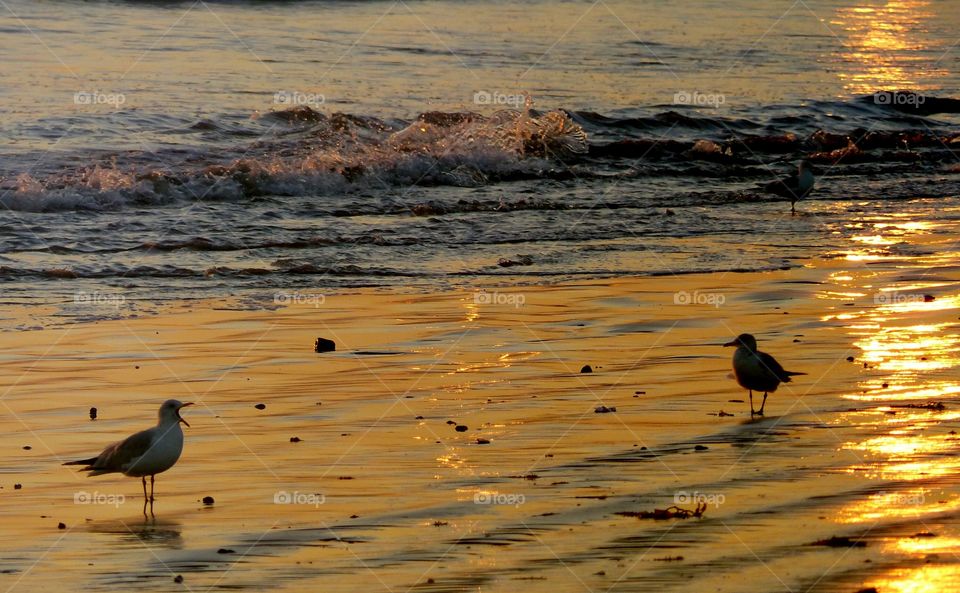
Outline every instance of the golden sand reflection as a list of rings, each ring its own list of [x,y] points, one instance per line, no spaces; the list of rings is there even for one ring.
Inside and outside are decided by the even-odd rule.
[[[929,490],[922,488],[918,488],[903,491],[891,492],[880,492],[866,497],[839,510],[836,522],[845,524],[865,523],[873,523],[887,519],[897,519],[914,518],[933,513],[939,513],[945,510],[960,508],[960,499],[954,501],[952,506],[941,504],[932,495]]]
[[[441,467],[451,469],[459,470],[464,469],[466,462],[467,461],[456,452],[452,452],[436,457],[436,460]],[[443,476],[434,476],[438,479],[443,479]]]
[[[888,428],[887,434],[862,441],[846,443],[842,449],[864,452],[877,461],[867,461],[847,470],[851,473],[858,473],[869,479],[912,481],[938,476],[950,476],[960,470],[960,461],[954,454],[960,445],[958,435],[948,433],[928,434],[927,430],[960,419],[960,412],[936,412],[918,409],[896,409],[896,415],[883,419]],[[865,516],[876,519],[880,503],[873,499],[857,504],[840,515],[849,518]],[[918,510],[914,504],[905,510],[896,505],[889,506],[892,514],[898,516],[912,512],[939,512],[948,507],[939,504],[929,511]],[[891,409],[876,410],[885,414]],[[960,506],[960,498],[956,502]]]
[[[936,537],[913,537],[900,539],[896,541],[895,546],[896,550],[908,553],[921,554],[942,553],[955,554],[960,552],[960,538],[945,536],[938,536]]]
[[[944,399],[960,393],[960,384],[953,382],[940,382],[933,384],[927,383],[920,387],[911,388],[899,387],[884,381],[877,380],[867,382],[862,385],[864,391],[854,394],[845,394],[843,398],[858,401],[879,401],[898,400],[908,402],[935,400]]]
[[[952,323],[922,324],[904,327],[888,327],[870,336],[855,340],[854,345],[860,349],[862,353],[860,358],[872,368],[897,374],[911,376],[920,371],[942,370],[952,368],[957,365],[956,353],[960,344],[960,335],[953,333],[944,333],[954,325]],[[879,306],[875,314],[902,314],[918,311],[939,310],[932,306],[937,301],[926,303],[922,302],[899,303],[895,302]],[[940,386],[947,392],[952,393],[953,382]],[[952,308],[955,298],[944,299],[950,301],[942,308]]]
[[[944,591],[957,590],[956,586],[960,579],[960,565],[950,564],[929,564],[916,569],[911,568],[893,569],[886,578],[870,582],[870,585],[885,593],[940,593]]]
[[[478,304],[474,296],[464,300],[464,307],[466,311],[465,316],[465,322],[469,323],[477,320],[480,316]]]
[[[935,477],[955,475],[960,469],[960,461],[950,458],[940,457],[932,460],[912,461],[896,464],[888,464],[863,472],[864,477],[873,479],[892,480],[913,481]],[[944,510],[944,505],[938,505],[938,510]]]
[[[872,235],[868,236],[855,236],[851,238],[854,241],[861,243],[872,245],[890,245],[896,243],[897,241],[881,235]]]
[[[859,444],[856,448],[887,456],[892,460],[903,459],[919,454],[942,453],[956,449],[956,444],[953,439],[948,439],[946,435],[927,436],[921,435],[909,435],[903,430],[893,430],[889,435],[873,438]]]

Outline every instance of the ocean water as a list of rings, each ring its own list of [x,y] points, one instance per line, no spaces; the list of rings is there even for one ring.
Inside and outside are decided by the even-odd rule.
[[[949,1],[671,2],[664,1],[550,2],[104,2],[8,0],[0,10],[0,205],[0,280],[7,303],[59,305],[67,315],[112,315],[137,303],[241,295],[256,306],[275,303],[280,290],[334,293],[360,285],[438,289],[466,285],[494,286],[629,274],[673,274],[717,270],[758,270],[797,266],[812,255],[830,255],[855,233],[858,216],[913,200],[934,215],[960,195],[958,78],[960,5]],[[820,167],[819,187],[791,218],[787,204],[757,187],[791,171],[804,156]]]

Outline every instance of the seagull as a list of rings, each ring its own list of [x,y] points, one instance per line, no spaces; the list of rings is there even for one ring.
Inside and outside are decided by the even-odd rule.
[[[757,415],[762,416],[765,403],[769,392],[775,392],[781,382],[790,382],[792,376],[803,375],[807,373],[786,371],[771,355],[758,351],[756,338],[750,334],[741,334],[735,339],[723,345],[738,347],[733,356],[733,366],[736,379],[740,386],[748,389],[750,397],[751,416]],[[760,410],[755,412],[753,408],[752,395],[753,390],[764,392],[763,400]]]
[[[159,421],[155,427],[136,433],[105,448],[98,456],[82,460],[67,462],[62,465],[85,465],[80,471],[89,471],[89,477],[112,473],[121,473],[130,477],[142,477],[145,508],[148,499],[152,508],[154,500],[154,476],[171,468],[178,460],[182,452],[184,437],[180,423],[190,426],[180,415],[180,410],[184,407],[192,405],[192,402],[184,403],[170,398],[159,407]],[[150,476],[150,497],[147,497],[146,476]]]
[[[800,161],[797,172],[785,178],[771,182],[763,186],[764,191],[782,196],[788,198],[791,202],[791,213],[795,214],[795,203],[799,200],[805,197],[813,190],[815,183],[815,179],[813,167],[808,160],[805,159]]]

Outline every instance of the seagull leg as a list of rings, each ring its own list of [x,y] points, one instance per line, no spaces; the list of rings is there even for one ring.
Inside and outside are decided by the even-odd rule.
[[[146,477],[142,475],[142,482],[144,498],[145,504],[148,500],[147,496],[146,481]]]
[[[151,474],[151,482],[150,480],[151,487],[150,498],[151,506],[155,499],[154,496],[154,484],[155,476]]]
[[[752,394],[752,390],[748,390],[749,394],[751,413],[751,417],[755,414],[753,406]]]
[[[758,413],[758,415],[763,416],[764,414],[763,412],[765,404],[768,395],[765,391],[764,396],[762,402],[761,407]]]
[[[791,213],[792,215],[796,215],[795,204],[795,202],[791,202]]]

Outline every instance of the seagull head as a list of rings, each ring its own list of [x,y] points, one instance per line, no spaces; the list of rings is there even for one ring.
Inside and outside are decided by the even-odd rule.
[[[756,339],[753,335],[744,333],[739,335],[738,337],[723,345],[726,346],[730,346],[743,347],[753,352],[755,352],[757,348],[757,343]]]
[[[172,423],[174,424],[181,422],[189,427],[190,426],[180,415],[180,409],[194,404],[191,402],[184,403],[175,399],[171,399],[164,402],[159,409],[159,419],[161,425]]]

